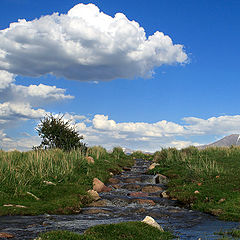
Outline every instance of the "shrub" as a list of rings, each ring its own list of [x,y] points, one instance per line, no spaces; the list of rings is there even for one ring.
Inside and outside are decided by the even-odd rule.
[[[112,154],[116,159],[120,159],[120,157],[123,157],[125,155],[122,148],[120,147],[114,147],[112,153]]]
[[[63,119],[64,115],[59,115],[56,117],[51,114],[50,115],[46,115],[43,119],[41,119],[36,129],[38,133],[38,134],[42,139],[42,141],[39,147],[33,147],[36,148],[40,148],[49,149],[58,148],[67,151],[69,151],[73,149],[79,149],[85,152],[86,148],[85,144],[80,141],[83,139],[83,136],[80,136],[73,126],[71,126],[71,122],[70,120],[66,121]]]

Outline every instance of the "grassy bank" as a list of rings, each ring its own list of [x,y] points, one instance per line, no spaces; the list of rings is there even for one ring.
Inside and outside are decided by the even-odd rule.
[[[46,213],[66,214],[79,212],[80,208],[90,201],[86,193],[87,190],[92,188],[92,181],[95,176],[104,182],[110,177],[110,172],[115,173],[121,172],[121,167],[126,166],[131,166],[133,162],[132,158],[124,154],[121,149],[117,148],[110,155],[103,147],[94,147],[88,149],[88,155],[94,157],[95,164],[88,164],[85,158],[79,151],[64,152],[60,150],[47,150],[23,152],[10,152],[0,151],[0,215],[15,215],[19,214],[30,215],[34,215]]]
[[[239,172],[240,168],[240,147],[222,148],[210,148],[202,150],[192,147],[180,150],[177,150],[173,148],[165,149],[155,153],[154,158],[160,165],[150,172],[164,174],[170,178],[169,186],[168,190],[172,198],[176,198],[188,206],[194,209],[213,214],[224,220],[240,221],[240,176]]]
[[[219,235],[223,237],[219,239],[226,239],[224,240],[233,239],[239,239],[240,237],[240,229],[231,229],[227,231],[221,231],[217,233],[214,234]]]
[[[134,240],[132,239],[140,240],[153,240],[151,239],[160,240],[166,240],[173,239],[173,235],[169,232],[162,232],[155,228],[144,223],[140,222],[124,222],[124,223],[104,225],[98,225],[90,228],[82,235],[76,233],[72,233],[67,231],[55,231],[41,234],[38,240],[57,240],[62,239],[69,240],[67,239],[76,240]]]

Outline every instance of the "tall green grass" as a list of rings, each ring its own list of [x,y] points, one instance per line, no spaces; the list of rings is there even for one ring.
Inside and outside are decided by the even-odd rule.
[[[155,173],[161,173],[166,175],[170,178],[169,187],[169,192],[171,197],[176,198],[192,208],[216,215],[225,220],[235,220],[240,221],[240,176],[239,172],[240,166],[240,147],[222,147],[208,148],[200,150],[195,147],[191,147],[180,150],[174,148],[164,149],[155,153],[154,156],[154,161],[159,163],[160,165],[150,172]]]
[[[14,152],[8,152],[0,151],[0,190],[7,190],[14,194],[19,194],[30,189],[32,185],[44,185],[43,181],[52,181],[56,183],[59,181],[69,180],[76,170],[84,167],[86,164],[84,157],[80,151],[72,151],[68,153],[58,149],[54,150],[43,150],[24,152],[12,151]]]
[[[94,147],[89,147],[87,150],[87,156],[91,156],[95,159],[104,158],[108,158],[108,153],[106,149],[101,146],[92,146]]]
[[[204,175],[209,176],[220,174],[227,174],[229,169],[224,167],[224,163],[219,159],[222,158],[231,158],[236,156],[240,156],[240,147],[226,148],[208,148],[203,150],[199,150],[195,147],[189,147],[184,149],[180,150],[173,148],[164,149],[155,153],[154,156],[154,161],[155,161],[166,167],[168,166],[175,165],[183,166],[191,172],[192,174],[200,176]]]
[[[97,146],[88,149],[88,156],[92,156],[95,162],[94,164],[88,164],[86,158],[81,151],[75,150],[69,152],[65,152],[59,149],[43,150],[35,150],[27,152],[20,152],[16,151],[10,152],[0,151],[0,215],[5,215],[10,211],[11,214],[24,213],[24,211],[29,214],[35,214],[37,208],[41,214],[43,211],[47,211],[50,207],[54,213],[54,206],[47,206],[55,203],[55,209],[63,207],[74,206],[79,207],[80,196],[86,194],[86,190],[91,189],[92,185],[92,181],[94,177],[98,178],[104,182],[110,177],[110,172],[117,173],[121,172],[123,166],[131,166],[133,163],[132,157],[127,156],[122,152],[121,154],[109,153],[104,148]],[[27,210],[21,209],[13,210],[2,206],[6,204],[21,204],[32,205]],[[36,201],[32,195],[28,194],[28,191],[40,199],[40,201]],[[46,182],[52,182],[52,185],[46,184]],[[41,207],[45,204],[44,208]]]

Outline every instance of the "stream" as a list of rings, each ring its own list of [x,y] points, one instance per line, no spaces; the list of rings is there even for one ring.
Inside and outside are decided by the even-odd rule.
[[[14,235],[15,237],[10,239],[32,239],[38,236],[39,233],[52,230],[68,230],[79,233],[83,233],[89,227],[99,224],[103,224],[116,223],[125,221],[139,221],[143,220],[145,216],[151,216],[165,229],[171,230],[180,239],[217,239],[221,238],[213,233],[229,229],[239,227],[239,222],[227,222],[218,220],[216,217],[199,212],[181,208],[177,200],[171,200],[163,196],[163,193],[166,188],[166,183],[155,176],[145,174],[149,166],[149,162],[141,159],[137,159],[135,164],[131,169],[113,177],[112,183],[107,185],[113,189],[110,192],[100,193],[101,200],[91,204],[91,206],[85,208],[77,215],[49,215],[47,214],[39,216],[4,216],[0,217],[0,232],[6,232]]]

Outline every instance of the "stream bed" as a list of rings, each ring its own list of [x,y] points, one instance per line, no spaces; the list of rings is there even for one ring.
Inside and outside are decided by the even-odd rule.
[[[101,199],[87,207],[82,209],[80,213],[76,215],[49,215],[47,214],[39,216],[4,216],[0,217],[0,232],[6,232],[14,235],[15,237],[10,239],[22,240],[25,239],[34,239],[39,233],[52,230],[68,230],[79,233],[83,233],[89,227],[99,224],[117,223],[125,221],[139,221],[143,220],[145,216],[152,216],[164,229],[168,229],[174,232],[178,239],[188,239],[192,240],[203,239],[219,239],[219,236],[213,233],[223,230],[239,227],[239,222],[227,222],[218,220],[216,217],[199,212],[186,209],[179,207],[178,201],[169,199],[164,197],[163,193],[166,189],[166,183],[155,176],[145,174],[149,166],[149,162],[141,159],[137,159],[135,164],[131,169],[113,177],[112,183],[107,186],[112,188],[112,191],[100,194]]]

